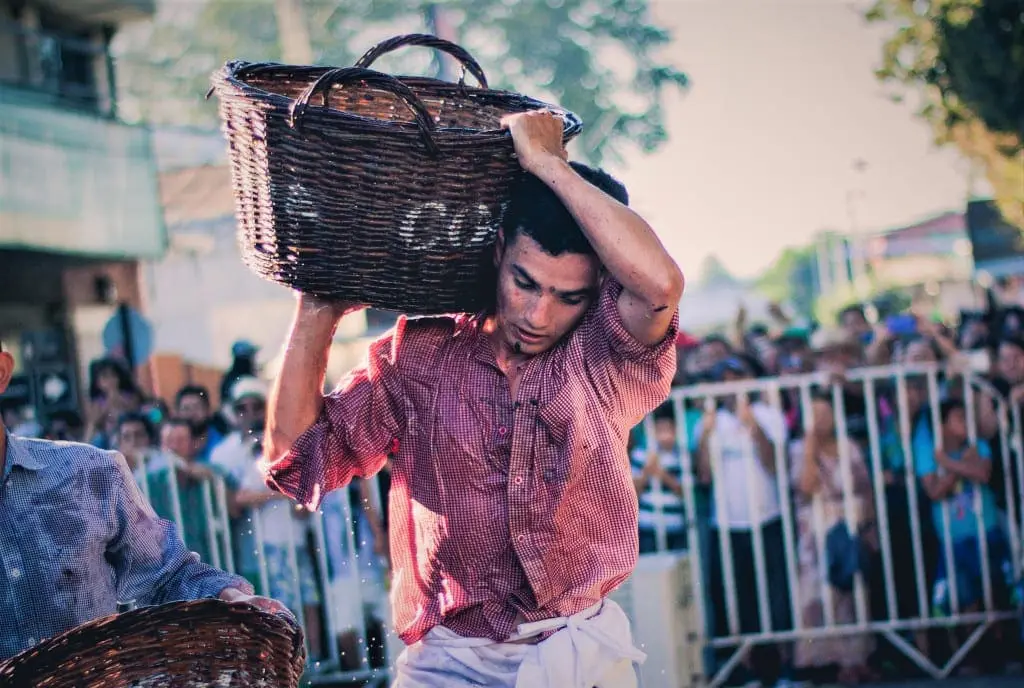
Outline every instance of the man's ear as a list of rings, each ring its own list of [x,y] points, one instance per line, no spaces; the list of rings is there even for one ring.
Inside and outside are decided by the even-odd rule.
[[[13,374],[14,364],[13,356],[9,353],[4,351],[0,351],[0,394],[5,392],[9,384]]]

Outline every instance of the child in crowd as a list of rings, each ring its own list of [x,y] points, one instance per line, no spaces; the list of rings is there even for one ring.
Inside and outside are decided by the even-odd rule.
[[[952,550],[955,569],[952,577],[955,581],[958,606],[961,614],[982,609],[984,584],[980,537],[984,537],[995,606],[1006,606],[1012,586],[1012,571],[1007,540],[1003,530],[993,492],[989,486],[992,473],[992,454],[989,444],[982,439],[972,444],[969,437],[966,411],[963,402],[949,399],[941,404],[941,447],[937,449],[930,436],[918,435],[914,442],[914,455],[916,470],[933,505],[932,519],[941,544],[938,559],[936,580],[933,592],[933,603],[938,614],[946,615],[951,611],[951,578],[945,555],[947,539]],[[945,522],[944,511],[948,512],[948,531]]]
[[[686,538],[683,485],[681,459],[677,444],[677,433],[674,409],[669,401],[657,409],[654,414],[654,447],[638,447],[631,455],[634,484],[637,491],[639,504],[639,550],[641,554],[658,551],[657,533],[660,527],[664,529],[666,538],[664,547],[670,550],[681,550],[686,548]]]

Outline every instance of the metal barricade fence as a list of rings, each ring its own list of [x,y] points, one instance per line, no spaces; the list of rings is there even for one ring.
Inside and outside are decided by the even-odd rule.
[[[670,395],[676,426],[675,454],[681,471],[686,541],[691,558],[697,618],[704,619],[705,664],[713,654],[733,651],[716,666],[705,666],[708,684],[719,686],[756,645],[792,645],[813,639],[883,637],[933,678],[947,677],[994,624],[1020,616],[1005,597],[1021,579],[1024,471],[1020,408],[1011,407],[984,379],[931,365],[855,368],[841,381],[818,374],[695,385],[676,389]],[[951,471],[923,452],[955,451],[943,446],[941,401],[947,397],[963,400],[969,446],[978,448],[981,439],[994,451],[989,464],[1001,478],[999,504],[992,488],[973,487],[970,480],[945,478]],[[841,505],[799,492],[802,439],[813,431],[814,399],[828,401],[835,430]],[[839,594],[826,571],[833,528],[842,521],[854,537],[872,523],[877,534],[874,587],[859,573],[853,575],[852,612],[835,619],[834,597]],[[977,625],[960,647],[939,667],[912,642],[913,634],[927,629]],[[960,484],[950,496],[931,502],[921,485],[923,471],[937,475],[935,481]],[[741,398],[751,399],[759,433],[730,421],[734,401]],[[711,519],[697,511],[701,472],[710,473]],[[657,550],[668,542],[660,500],[653,500]],[[978,548],[978,571],[967,570],[957,543],[966,541]],[[819,594],[820,620],[804,615],[805,604]],[[648,452],[656,435],[653,416],[643,421]],[[980,598],[964,605],[959,592],[980,585]],[[945,570],[945,591],[935,588],[940,556]],[[715,430],[704,434],[703,423],[714,414]],[[717,609],[711,593],[721,580]],[[963,524],[973,520],[972,533],[963,533]],[[753,571],[745,570],[747,554],[751,553]],[[898,515],[888,512],[906,499]],[[832,509],[832,523],[826,523],[826,509]],[[775,541],[777,526],[781,526],[781,542]],[[1003,586],[997,600],[993,584]],[[786,428],[786,412],[795,433]],[[852,414],[849,403],[863,408]]]
[[[190,483],[180,481],[161,454],[135,473],[141,490],[161,516],[173,522],[189,548],[200,552],[204,562],[250,579],[259,594],[289,599],[289,607],[306,632],[307,670],[304,681],[311,684],[357,681],[369,687],[388,685],[391,654],[401,645],[390,629],[390,614],[385,587],[386,566],[374,556],[366,527],[366,509],[374,507],[379,515],[382,502],[374,480],[370,482],[370,504],[356,504],[347,488],[329,494],[319,512],[300,514],[290,500],[281,499],[276,506],[284,510],[278,514],[264,506],[247,509],[236,518],[232,518],[228,488],[221,474]],[[197,490],[199,513],[188,513],[183,504],[186,490]],[[256,570],[243,570],[245,565],[236,559],[237,545],[252,546],[251,558],[243,551],[242,558],[254,563]],[[371,628],[386,636],[375,640],[380,657],[371,663]],[[319,649],[309,646],[319,637]],[[240,532],[243,542],[234,542]],[[311,611],[317,618],[306,618]]]

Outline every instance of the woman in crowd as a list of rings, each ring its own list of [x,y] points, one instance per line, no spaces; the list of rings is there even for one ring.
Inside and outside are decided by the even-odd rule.
[[[837,625],[852,624],[869,616],[866,607],[857,614],[855,593],[833,586],[829,575],[829,555],[824,544],[832,530],[846,521],[847,507],[842,495],[850,493],[854,542],[868,542],[875,547],[873,498],[869,473],[864,457],[857,444],[846,437],[839,437],[835,424],[831,396],[825,393],[815,393],[812,404],[812,422],[805,439],[792,443],[793,484],[797,487],[798,555],[799,566],[797,592],[804,627],[822,627],[826,617],[823,584],[831,587],[832,617]],[[871,677],[866,665],[873,648],[873,639],[869,634],[798,641],[795,646],[794,665],[802,669],[838,667],[838,681],[851,686]]]
[[[84,435],[87,441],[100,448],[108,449],[112,447],[116,432],[118,419],[124,414],[138,411],[141,403],[141,395],[128,370],[116,360],[107,358],[94,361],[90,367],[89,401],[87,407],[87,417]]]

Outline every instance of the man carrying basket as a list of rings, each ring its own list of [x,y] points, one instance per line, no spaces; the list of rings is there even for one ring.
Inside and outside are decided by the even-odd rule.
[[[565,160],[561,120],[547,111],[534,111],[506,117],[521,166],[529,173],[514,192],[495,246],[498,281],[495,309],[488,315],[400,319],[394,329],[370,346],[367,363],[353,370],[329,396],[322,393],[329,348],[339,318],[357,307],[300,296],[282,367],[271,394],[266,441],[267,483],[314,509],[328,492],[378,472],[392,453],[390,513],[395,626],[408,648],[397,661],[395,687],[423,688],[489,685],[522,688],[617,688],[637,685],[634,665],[645,658],[633,645],[627,617],[607,595],[630,575],[637,558],[637,503],[626,450],[629,429],[667,397],[676,362],[674,344],[684,277],[647,223],[627,207],[626,189],[606,174]]]

